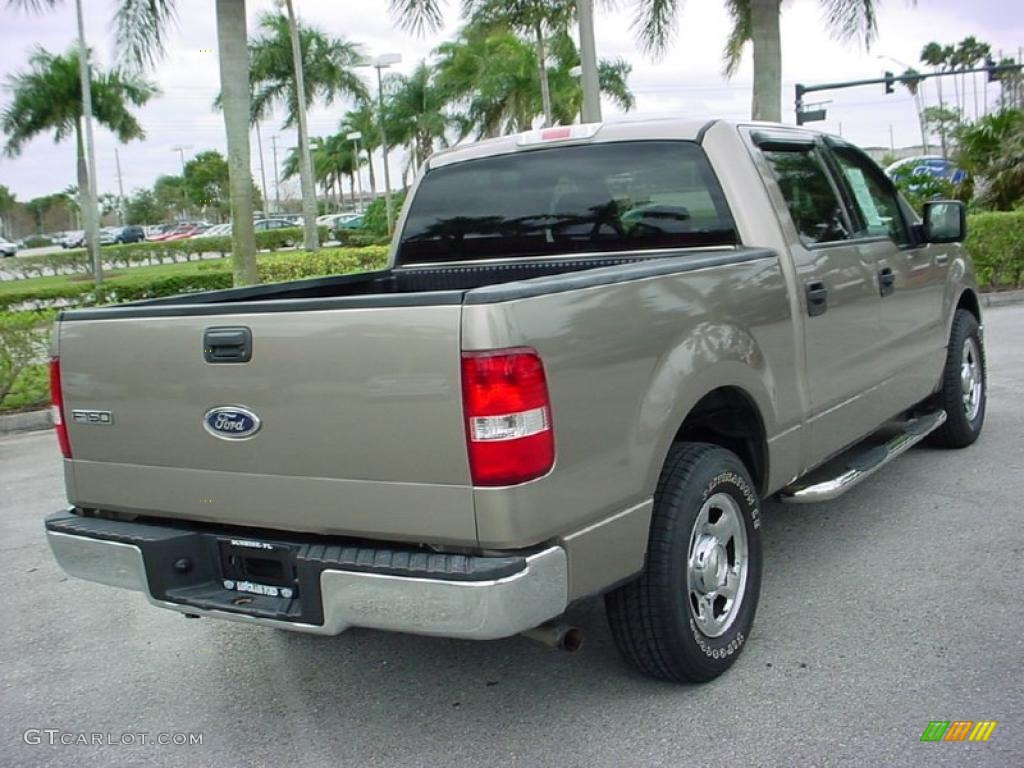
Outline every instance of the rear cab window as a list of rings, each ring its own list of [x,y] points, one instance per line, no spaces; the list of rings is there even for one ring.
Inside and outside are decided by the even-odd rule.
[[[437,167],[426,174],[412,200],[400,240],[397,261],[404,264],[552,256],[557,255],[733,245],[738,242],[735,226],[721,190],[703,150],[695,142],[658,140],[574,145],[521,151]]]

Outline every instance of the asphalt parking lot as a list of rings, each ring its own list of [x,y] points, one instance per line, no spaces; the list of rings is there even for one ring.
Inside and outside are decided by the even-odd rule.
[[[591,600],[573,609],[568,617],[585,631],[585,648],[570,656],[521,638],[486,643],[421,638],[355,630],[336,638],[318,638],[209,620],[191,620],[149,606],[141,595],[65,578],[46,548],[41,519],[64,503],[56,440],[46,432],[0,439],[0,544],[4,562],[0,634],[0,763],[7,765],[385,766],[490,765],[559,766],[1024,765],[1024,438],[1024,306],[992,308],[986,316],[990,384],[988,422],[978,445],[959,453],[918,447],[835,503],[803,507],[765,506],[765,582],[755,630],[735,667],[721,679],[700,687],[675,686],[641,678],[620,662],[608,634],[602,603]],[[203,745],[51,745],[25,743],[27,729],[57,729],[66,733],[199,733]],[[921,743],[920,736],[930,720],[997,720],[998,724],[987,743]]]

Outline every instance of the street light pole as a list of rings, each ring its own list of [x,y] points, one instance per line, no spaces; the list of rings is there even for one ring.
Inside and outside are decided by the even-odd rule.
[[[281,213],[280,191],[280,187],[278,171],[277,150],[277,146],[276,142],[278,137],[276,134],[271,136],[274,173],[275,201],[275,213]]]
[[[360,131],[354,131],[348,133],[345,137],[353,142],[354,156],[354,172],[358,186],[359,202],[358,209],[364,209],[364,203],[363,190],[361,180],[361,174],[359,166],[360,155],[359,148],[359,140],[363,137]]]
[[[188,213],[187,209],[188,205],[187,200],[187,194],[185,182],[185,167],[186,163],[184,153],[186,150],[190,150],[194,147],[191,145],[172,146],[171,151],[179,154],[181,169],[182,189],[182,205],[183,203],[182,214],[183,218],[187,217]]]
[[[115,146],[114,151],[119,193],[119,204],[120,222],[122,226],[126,224],[126,216],[125,199],[122,173],[118,150]]]
[[[92,108],[91,79],[84,27],[84,19],[81,0],[76,0],[80,76],[82,105],[82,121],[84,125],[86,158],[87,168],[85,189],[79,189],[80,207],[84,221],[86,233],[86,241],[93,270],[93,279],[97,285],[102,284],[102,262],[99,244],[99,219],[97,207],[97,193],[95,147],[92,120]]]
[[[255,120],[255,130],[257,142],[260,164],[261,190],[262,194],[264,215],[269,207],[269,203],[267,195],[267,187],[265,169],[264,155],[263,151],[260,124],[260,120]]]
[[[384,170],[385,200],[386,218],[389,237],[393,232],[394,228],[394,216],[391,192],[387,140],[385,129],[384,104],[382,78],[382,70],[401,61],[401,54],[382,54],[372,61],[377,73],[379,121]]]

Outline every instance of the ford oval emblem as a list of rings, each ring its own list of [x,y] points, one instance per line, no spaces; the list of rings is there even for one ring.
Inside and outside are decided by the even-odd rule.
[[[260,429],[261,421],[252,411],[240,406],[220,406],[208,410],[204,417],[204,427],[211,434],[219,438],[229,440],[239,440],[251,437]]]

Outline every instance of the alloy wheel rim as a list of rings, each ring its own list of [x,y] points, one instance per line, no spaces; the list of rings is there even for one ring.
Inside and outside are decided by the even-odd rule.
[[[731,495],[717,492],[706,500],[699,511],[690,535],[687,564],[687,601],[692,618],[697,628],[707,637],[719,637],[731,627],[742,604],[746,586],[749,560],[746,527],[739,505]]]
[[[981,364],[980,352],[976,342],[973,337],[968,337],[964,342],[962,351],[960,372],[961,388],[961,395],[964,413],[968,421],[974,421],[980,412],[983,396],[984,380]]]

